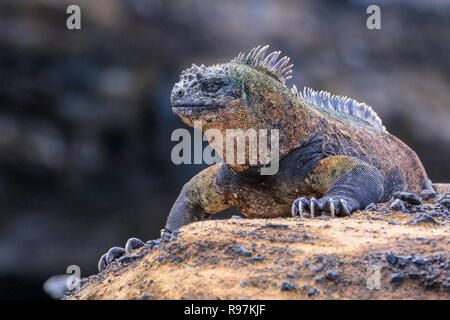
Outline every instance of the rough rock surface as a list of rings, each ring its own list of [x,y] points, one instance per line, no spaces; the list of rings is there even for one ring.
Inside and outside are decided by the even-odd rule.
[[[181,228],[178,234],[169,242],[150,241],[146,246],[137,250],[130,257],[122,258],[97,275],[82,280],[82,287],[67,294],[66,299],[450,299],[450,214],[444,203],[449,195],[437,194],[435,198],[425,201],[420,205],[405,204],[406,212],[392,211],[387,203],[374,206],[367,210],[357,212],[350,217],[330,219],[326,216],[310,219],[288,218],[266,219],[244,219],[214,220],[195,223]]]

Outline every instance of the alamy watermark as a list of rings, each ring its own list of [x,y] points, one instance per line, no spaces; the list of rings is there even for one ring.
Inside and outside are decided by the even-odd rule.
[[[81,28],[81,10],[79,6],[77,5],[69,5],[66,10],[66,14],[70,14],[66,20],[66,25],[67,29],[72,30],[80,30]]]
[[[243,164],[261,166],[260,175],[273,175],[277,173],[279,168],[279,129],[261,129],[257,130],[253,129],[249,129],[245,131],[242,129],[226,129],[224,132],[218,129],[207,129],[202,136],[202,121],[194,121],[194,136],[193,141],[190,133],[187,129],[181,128],[174,130],[171,136],[171,141],[180,141],[172,148],[171,159],[174,164],[213,164],[225,161],[228,165]],[[206,146],[203,151],[203,141],[209,141],[210,145]],[[193,147],[193,158],[192,155],[192,145]]]
[[[67,6],[66,13],[70,15],[66,18],[66,25],[69,30],[81,30],[81,10],[79,6],[74,4]],[[366,10],[366,13],[371,15],[366,19],[366,25],[369,30],[377,29],[377,30],[381,29],[381,8],[377,5],[369,5]]]
[[[80,287],[81,281],[81,270],[79,266],[77,265],[69,265],[66,270],[66,274],[70,274],[66,281],[66,287],[68,290],[72,290]]]
[[[367,7],[366,13],[371,15],[367,18],[366,23],[366,25],[369,30],[372,30],[377,29],[377,30],[381,29],[381,10],[379,6],[377,5],[371,5]]]

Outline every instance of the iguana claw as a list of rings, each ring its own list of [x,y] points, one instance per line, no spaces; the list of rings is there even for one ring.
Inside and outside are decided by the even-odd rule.
[[[303,197],[296,199],[293,203],[291,209],[291,213],[293,217],[297,216],[298,213],[302,219],[303,217],[303,213],[305,208],[309,208],[309,202],[307,198]]]
[[[351,212],[358,208],[354,207],[354,208],[349,204],[355,202],[351,199],[347,199],[344,197],[335,196],[333,197],[329,196],[325,196],[318,200],[313,197],[309,200],[305,197],[301,197],[295,200],[292,205],[291,212],[292,216],[294,217],[298,215],[303,218],[305,210],[309,210],[312,218],[323,213],[329,213],[333,218],[336,216],[350,216]]]
[[[132,251],[145,245],[146,244],[142,241],[136,238],[129,238],[124,248],[119,247],[115,247],[111,248],[108,252],[101,256],[101,257],[98,263],[98,269],[100,273],[103,270],[114,261],[126,254],[128,254],[132,252]]]
[[[108,265],[112,263],[115,260],[125,254],[125,249],[120,247],[114,247],[110,249],[106,255],[106,262]]]
[[[128,255],[129,254],[135,250],[145,245],[145,243],[139,239],[137,238],[129,238],[125,246],[125,251]]]

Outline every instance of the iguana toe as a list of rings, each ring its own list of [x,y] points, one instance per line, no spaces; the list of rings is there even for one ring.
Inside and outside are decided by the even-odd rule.
[[[346,216],[350,216],[351,214],[350,208],[349,207],[347,203],[344,199],[343,199],[338,200],[340,201],[341,208],[343,212]]]
[[[293,217],[295,217],[299,214],[302,219],[303,217],[303,213],[305,210],[309,210],[310,206],[308,199],[305,197],[300,197],[293,202],[291,209],[291,213]]]
[[[107,265],[106,260],[106,253],[102,255],[98,263],[98,269],[100,273],[103,269],[105,269]]]
[[[316,200],[313,196],[310,201],[310,210],[311,218],[314,218],[315,214],[320,211],[320,207],[319,209],[317,198]]]
[[[112,247],[106,254],[102,255],[98,263],[98,267],[99,273],[115,260],[122,256],[126,253],[124,248],[116,247]]]
[[[351,212],[357,209],[357,206],[354,205],[354,199],[348,199],[345,197],[334,196],[334,197],[329,196],[325,196],[318,200],[313,197],[309,200],[305,197],[301,197],[295,200],[292,205],[291,209],[291,213],[294,218],[298,215],[303,219],[305,211],[309,211],[311,218],[326,213],[331,215],[331,217],[340,216],[350,216]]]
[[[129,238],[124,248],[119,247],[115,247],[111,248],[108,252],[102,255],[98,263],[98,269],[100,273],[103,270],[114,261],[118,259],[126,254],[130,254],[135,250],[145,245],[145,243],[138,238]]]
[[[106,261],[107,265],[111,264],[112,262],[126,253],[124,248],[118,247],[114,247],[110,249],[106,255]]]
[[[322,197],[319,201],[319,207],[323,210],[321,211],[330,212],[332,217],[339,216],[350,216],[351,212],[359,208],[357,201],[348,197],[335,195],[333,196],[326,196]]]
[[[126,254],[130,254],[131,253],[135,250],[145,245],[145,243],[139,239],[137,238],[129,238],[125,246],[125,250]]]

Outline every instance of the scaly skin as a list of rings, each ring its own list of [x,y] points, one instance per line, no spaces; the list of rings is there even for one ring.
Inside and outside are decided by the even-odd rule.
[[[317,108],[295,94],[284,86],[284,78],[288,78],[286,71],[282,76],[273,71],[274,61],[263,64],[253,63],[251,59],[239,58],[229,63],[207,67],[193,67],[183,72],[171,95],[172,110],[188,125],[193,126],[195,121],[201,121],[203,130],[217,129],[226,137],[226,129],[256,129],[279,129],[279,150],[280,158],[278,174],[270,175],[260,175],[260,165],[250,165],[247,154],[244,164],[228,163],[216,164],[202,171],[186,183],[171,210],[162,237],[169,237],[172,232],[189,223],[205,219],[211,215],[232,206],[248,217],[275,217],[295,215],[309,211],[312,216],[324,213],[335,215],[349,215],[352,211],[361,209],[371,203],[387,201],[396,190],[418,193],[424,189],[432,189],[431,184],[417,155],[401,141],[376,124],[342,112]],[[103,268],[111,261],[124,252],[116,249],[103,256],[99,264],[99,269]],[[221,145],[211,136],[207,136],[211,146],[222,154],[227,152],[225,142]]]

